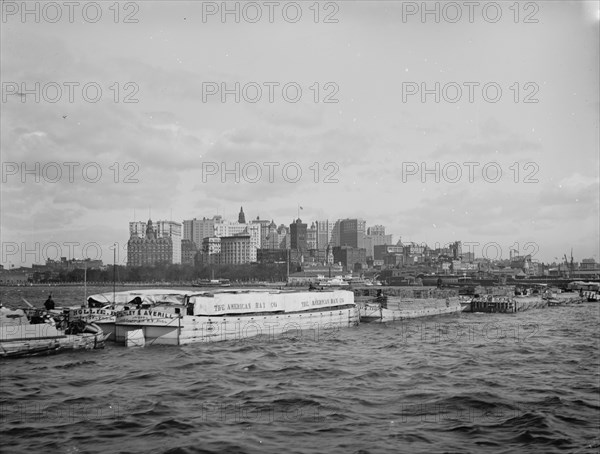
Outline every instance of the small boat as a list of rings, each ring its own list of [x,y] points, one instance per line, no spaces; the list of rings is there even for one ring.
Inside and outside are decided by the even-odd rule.
[[[600,300],[600,293],[596,292],[588,292],[586,296],[587,302],[599,302]]]
[[[549,288],[543,294],[543,298],[547,303],[549,307],[558,306],[568,306],[581,303],[585,301],[584,294],[580,291],[579,293],[567,291],[568,292],[563,292],[559,289]]]
[[[330,279],[326,279],[319,282],[319,285],[323,287],[349,286],[349,283],[340,276],[336,276],[336,277]]]
[[[230,281],[229,279],[205,279],[203,280],[199,280],[193,283],[192,286],[195,287],[229,287],[231,286]]]
[[[83,349],[87,350],[103,348],[108,335],[97,325],[77,320],[70,321],[61,311],[47,311],[33,308],[23,310],[19,309],[15,310],[0,307],[0,358],[11,358],[35,356],[53,354],[65,351]]]

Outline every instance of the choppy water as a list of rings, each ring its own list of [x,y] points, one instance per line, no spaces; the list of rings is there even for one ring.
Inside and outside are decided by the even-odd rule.
[[[344,453],[367,452],[544,452],[597,453],[600,449],[599,305],[590,303],[577,306],[539,310],[516,314],[468,314],[385,325],[365,324],[315,338],[314,333],[267,340],[249,340],[178,347],[154,347],[133,350],[111,345],[104,350],[1,362],[1,444],[3,452],[109,453],[116,452],[255,452]],[[57,288],[52,290],[55,302],[72,304],[82,301],[83,289]],[[31,302],[41,306],[48,289],[21,288]],[[12,306],[21,296],[16,289],[3,289],[2,300]]]

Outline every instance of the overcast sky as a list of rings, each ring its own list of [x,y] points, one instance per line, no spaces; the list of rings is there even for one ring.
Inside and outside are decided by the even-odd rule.
[[[219,214],[234,221],[242,204],[248,220],[257,216],[288,224],[299,214],[303,221],[361,216],[370,225],[381,224],[403,241],[497,243],[506,259],[511,245],[545,263],[573,250],[575,260],[599,256],[599,37],[598,2],[530,2],[515,9],[512,2],[482,2],[471,11],[463,2],[439,5],[439,23],[433,13],[421,17],[420,3],[387,1],[351,2],[277,2],[270,14],[268,3],[239,4],[239,24],[234,13],[221,18],[221,2],[155,2],[103,3],[96,23],[97,9],[83,2],[70,13],[68,7],[39,7],[39,23],[33,13],[22,17],[22,3],[4,2],[1,38],[2,77],[1,132],[2,170],[1,233],[3,265],[39,262],[58,256],[49,243],[59,243],[62,255],[81,255],[84,244],[99,243],[104,263],[112,263],[111,243],[125,251],[129,220],[165,219],[182,220]],[[240,83],[239,102],[235,101],[235,82]],[[493,246],[486,251],[492,259],[498,254]],[[232,91],[221,99],[222,86]],[[22,174],[21,163],[34,172]],[[434,172],[422,174],[423,164]],[[86,253],[94,259],[94,247]],[[236,162],[240,170],[236,184]]]

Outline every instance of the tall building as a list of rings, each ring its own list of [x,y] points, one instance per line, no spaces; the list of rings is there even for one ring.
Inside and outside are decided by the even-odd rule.
[[[238,223],[240,224],[244,224],[246,223],[245,219],[245,215],[243,211],[243,207],[240,207],[240,212],[238,216]]]
[[[270,249],[268,250],[280,249],[280,240],[276,225],[272,220],[267,229],[265,238],[262,242],[262,249]]]
[[[236,235],[223,237],[220,238],[221,243],[220,264],[231,264],[236,265],[249,263],[256,260],[256,251],[254,251],[254,260],[251,259],[251,248],[252,250],[250,235],[243,233],[241,233]]]
[[[156,221],[156,232],[158,238],[165,238],[167,237],[172,239],[173,251],[173,264],[180,264],[182,256],[181,248],[182,232],[182,224],[177,222],[171,221]]]
[[[290,230],[291,248],[296,250],[303,251],[307,250],[307,224],[303,223],[300,218],[299,218],[290,225]]]
[[[456,241],[450,245],[450,248],[453,254],[453,258],[456,260],[461,260],[463,255],[462,250],[462,242],[460,241]]]
[[[290,229],[284,225],[282,224],[278,227],[277,231],[279,235],[280,243],[280,248],[283,249],[290,249],[291,247],[291,236]]]
[[[367,234],[373,236],[385,236],[385,226],[381,225],[374,225],[376,226],[372,226],[367,229]]]
[[[333,223],[333,226],[331,232],[330,243],[333,247],[338,246],[340,246],[341,242],[340,235],[340,226],[341,222],[342,221],[338,220]]]
[[[333,231],[335,223],[331,221],[327,220],[317,221],[316,220],[317,248],[322,250],[326,250],[328,245],[332,244]],[[338,233],[339,235],[339,228]]]
[[[128,266],[151,266],[160,263],[177,264],[181,263],[182,254],[181,251],[181,224],[171,221],[158,221],[155,226],[150,219],[146,224],[143,236],[140,236],[138,232],[138,223],[130,223],[130,238],[128,242],[127,255],[127,262]],[[134,225],[133,231],[132,224]]]
[[[317,249],[317,230],[314,222],[313,222],[310,228],[307,229],[306,238],[307,244],[307,248],[308,250],[312,250]]]
[[[210,237],[215,235],[215,225],[223,222],[222,216],[217,215],[210,219],[205,217],[199,220],[195,218],[191,220],[183,220],[183,239],[190,240],[194,242],[199,250],[202,246],[202,242],[204,238]]]
[[[221,244],[221,238],[213,236],[211,237],[207,237],[203,239],[202,248],[202,262],[204,265],[211,264],[217,264],[220,262]]]
[[[130,236],[135,235],[140,238],[145,238],[146,230],[147,223],[142,221],[135,221],[129,223],[129,230]]]
[[[271,224],[275,225],[273,221],[263,220],[258,216],[255,220],[250,221],[250,224],[254,224],[259,225],[259,241],[258,248],[266,248],[267,237],[271,228]]]
[[[181,242],[181,252],[182,256],[181,263],[187,265],[193,265],[195,262],[195,257],[198,251],[196,244],[192,240],[183,239]]]
[[[375,225],[367,229],[367,234],[365,238],[365,245],[366,253],[367,257],[374,257],[374,247],[383,245],[387,244],[391,244],[391,238],[385,234],[385,227],[382,225]]]
[[[340,246],[350,246],[356,248],[364,248],[364,239],[366,232],[366,221],[359,219],[342,219],[339,224]]]

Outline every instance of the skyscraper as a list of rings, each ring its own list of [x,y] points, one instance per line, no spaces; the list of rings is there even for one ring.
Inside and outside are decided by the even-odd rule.
[[[209,218],[204,217],[201,219],[183,220],[183,239],[194,241],[198,249],[202,248],[202,243],[204,238],[215,236],[215,225],[223,222],[222,216],[218,215]]]
[[[317,230],[314,222],[313,222],[310,228],[307,229],[307,234],[306,238],[307,244],[307,249],[311,250],[316,249],[317,249]]]
[[[339,224],[340,246],[351,246],[355,248],[365,248],[365,238],[366,222],[361,219],[342,219]]]
[[[291,249],[295,249],[301,251],[307,250],[307,224],[303,223],[299,217],[297,220],[290,225]]]
[[[332,244],[332,235],[334,227],[334,222],[327,220],[317,221],[316,222],[317,249],[326,250],[328,245]]]

